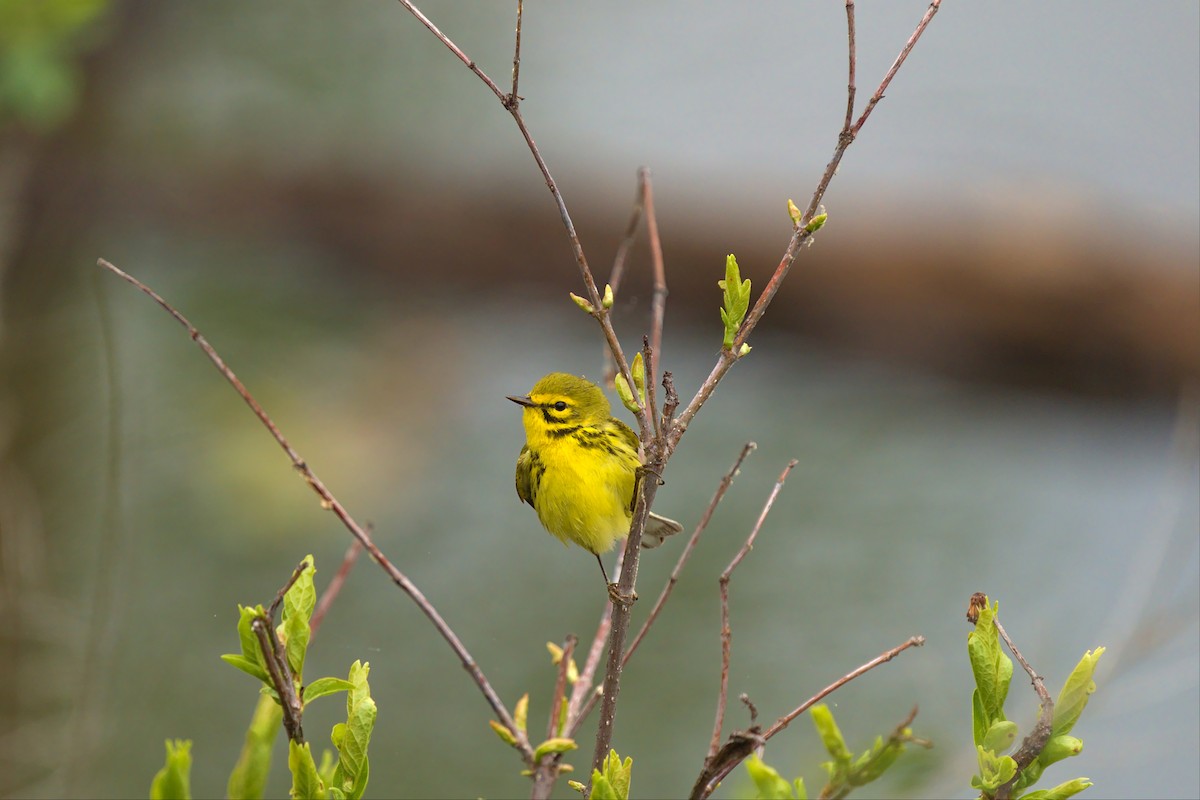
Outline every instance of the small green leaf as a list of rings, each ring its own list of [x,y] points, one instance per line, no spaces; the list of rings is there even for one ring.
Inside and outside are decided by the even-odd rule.
[[[986,604],[981,611],[974,630],[968,635],[968,652],[988,729],[996,721],[1006,719],[1003,710],[1013,671],[1012,661],[1002,651],[994,621],[998,608],[998,602],[994,607]]]
[[[284,596],[282,607],[282,620],[277,629],[277,634],[284,645],[289,666],[297,683],[301,682],[306,652],[310,636],[309,622],[316,603],[316,594],[313,577],[316,570],[313,558],[310,553],[304,560],[306,564]]]
[[[1052,729],[1053,736],[1069,733],[1077,721],[1092,694],[1097,688],[1092,678],[1098,661],[1105,651],[1105,647],[1099,647],[1094,651],[1087,651],[1067,679],[1055,705]]]
[[[990,724],[987,718],[987,713],[983,706],[978,687],[972,692],[972,713],[973,743],[977,746],[982,746],[984,739],[989,728]]]
[[[1014,759],[1006,755],[998,756],[993,752],[977,746],[980,774],[972,778],[972,787],[989,793],[1011,780],[1016,775],[1017,765]]]
[[[753,754],[744,761],[746,768],[756,787],[755,800],[793,800],[792,786],[773,768],[768,766],[757,754]]]
[[[794,782],[795,800],[808,800],[808,795],[803,778],[801,777],[797,777]]]
[[[527,718],[529,699],[528,693],[525,693],[517,702],[514,708],[514,722],[518,730],[524,734],[527,730]]]
[[[569,752],[578,749],[578,745],[573,739],[561,737],[554,737],[544,741],[537,746],[534,751],[534,762],[538,761],[544,756],[549,754]]]
[[[639,405],[645,406],[645,398],[646,378],[645,367],[642,352],[640,351],[635,354],[630,370],[638,397]]]
[[[1065,800],[1094,785],[1088,778],[1078,778],[1063,783],[1048,790],[1040,790],[1022,795],[1020,800]]]
[[[592,787],[590,797],[591,800],[628,800],[618,795],[609,781],[601,774],[597,771],[593,771]]]
[[[314,763],[309,744],[306,742],[302,745],[297,744],[294,740],[289,740],[289,748],[288,765],[293,779],[292,783],[291,796],[294,800],[324,800],[327,795]]]
[[[560,703],[559,713],[555,732],[558,736],[562,736],[563,731],[565,730],[568,717],[569,705],[569,701],[567,697],[563,697]]]
[[[149,793],[151,800],[190,800],[190,769],[192,761],[190,753],[192,742],[188,740],[166,740],[166,758],[164,766],[153,778]]]
[[[611,285],[606,284],[602,299],[602,304],[605,309],[610,309],[614,304],[614,293]]]
[[[269,676],[265,669],[256,662],[239,655],[231,654],[224,654],[219,657],[227,663],[264,682],[269,682]]]
[[[627,382],[622,374],[618,373],[614,379],[614,384],[619,398],[627,409],[636,414],[640,409],[635,400],[633,394]]]
[[[825,213],[819,213],[810,220],[805,229],[808,234],[813,234],[821,229],[828,219],[828,215]]]
[[[627,757],[623,762],[614,749],[610,751],[603,764],[603,776],[612,788],[618,800],[628,800],[630,787],[632,766],[632,758]]]
[[[1017,737],[1018,731],[1017,725],[1013,722],[1005,720],[996,720],[991,726],[985,735],[982,745],[985,749],[995,752],[1003,752],[1009,749]]]
[[[305,707],[314,700],[323,696],[353,689],[353,685],[347,680],[331,677],[326,677],[315,680],[304,687],[303,698]]]
[[[573,780],[567,780],[568,786],[581,794],[586,796],[587,792],[587,786],[581,782]]]
[[[802,212],[795,204],[793,200],[789,198],[787,202],[788,213],[794,227],[799,225],[802,216]]]
[[[732,349],[739,329],[747,314],[751,290],[751,283],[749,279],[742,280],[736,258],[732,253],[727,256],[725,279],[718,281],[718,287],[723,290],[723,306],[720,311],[724,327],[723,348]]]
[[[361,797],[366,788],[369,771],[367,752],[377,713],[376,704],[371,697],[368,680],[369,665],[356,660],[351,667],[348,680],[352,687],[347,694],[347,721],[334,726],[331,739],[339,754],[339,759],[334,772],[333,786],[345,792],[345,796],[354,800]]]
[[[260,605],[249,607],[245,607],[238,604],[239,618],[237,627],[241,649],[241,655],[248,660],[259,665],[264,676],[267,674],[264,659],[257,636],[253,632],[252,623],[257,618],[265,616],[265,609]],[[262,680],[269,681],[268,677],[263,677]]]
[[[588,314],[595,314],[595,307],[586,299],[573,293],[569,293],[570,297],[575,303],[580,308]]]
[[[820,704],[813,707],[810,712],[814,724],[827,750],[836,763],[849,765],[851,759],[851,754],[828,706],[824,704]]]
[[[517,739],[511,730],[502,724],[494,720],[489,720],[489,725],[498,736],[507,744],[514,747],[518,747]]]
[[[268,695],[262,694],[259,698],[246,733],[242,749],[227,784],[227,796],[233,800],[257,800],[263,796],[272,758],[272,749],[282,723],[282,708]]]
[[[1052,736],[1037,758],[1037,763],[1045,767],[1069,757],[1078,755],[1083,750],[1083,743],[1080,739],[1067,735]]]

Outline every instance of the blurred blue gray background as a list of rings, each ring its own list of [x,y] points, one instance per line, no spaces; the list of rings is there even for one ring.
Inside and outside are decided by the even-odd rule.
[[[163,738],[193,738],[197,796],[222,794],[256,695],[251,681],[217,659],[236,648],[236,603],[266,603],[306,552],[315,554],[323,587],[349,542],[245,407],[162,310],[93,266],[103,256],[154,286],[199,326],[318,473],[453,625],[508,703],[527,691],[540,726],[554,678],[543,644],[574,632],[589,642],[603,599],[592,558],[549,539],[512,491],[512,465],[523,438],[517,412],[505,399],[553,369],[600,375],[602,347],[593,323],[566,299],[581,284],[551,199],[512,121],[480,82],[398,4],[101,2],[95,21],[52,47],[26,35],[47,5],[4,0],[0,141],[0,795],[25,797],[141,795],[161,762]],[[1000,600],[1002,621],[1054,692],[1085,650],[1104,645],[1096,693],[1077,730],[1085,752],[1047,771],[1046,785],[1086,774],[1091,798],[1200,795],[1200,581],[1197,419],[1200,394],[1200,7],[1188,2],[947,3],[939,13],[849,152],[825,200],[831,221],[798,262],[741,361],[683,439],[655,508],[692,526],[744,441],[758,441],[654,631],[625,675],[615,746],[635,758],[634,795],[677,796],[696,778],[711,729],[719,671],[717,575],[745,537],[783,464],[800,460],[732,588],[732,693],[746,692],[771,720],[860,663],[920,632],[929,641],[830,698],[846,738],[860,750],[919,705],[915,729],[937,747],[913,753],[860,796],[973,797],[966,600],[976,590]],[[789,238],[786,199],[805,205],[833,149],[846,104],[843,4],[527,4],[523,29],[522,110],[570,206],[593,268],[603,282],[629,214],[639,165],[651,167],[671,289],[663,358],[687,397],[710,370],[720,343],[717,282],[730,251],[759,290]],[[359,562],[310,652],[308,675],[344,674],[353,659],[369,660],[378,715],[369,797],[524,796],[517,761],[486,727],[491,711],[418,610],[366,560]],[[429,2],[420,7],[501,85],[511,72],[513,5]],[[921,1],[858,5],[860,109],[927,7]],[[648,259],[642,234],[615,312],[625,348],[637,348],[648,318]],[[822,746],[804,718],[769,744],[768,762],[819,787]],[[671,570],[679,543],[644,558],[639,592],[653,598]],[[1027,732],[1037,703],[1019,676],[1012,689],[1012,718]],[[305,719],[318,748],[341,708],[332,700]],[[270,788],[287,794],[282,747]],[[746,794],[747,780],[736,772],[719,794]],[[586,770],[590,724],[573,764]]]

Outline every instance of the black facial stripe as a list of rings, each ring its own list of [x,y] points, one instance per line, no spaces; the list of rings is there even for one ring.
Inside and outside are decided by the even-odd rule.
[[[552,438],[559,438],[570,435],[580,430],[582,426],[571,426],[561,427],[551,427],[546,432],[547,435]]]

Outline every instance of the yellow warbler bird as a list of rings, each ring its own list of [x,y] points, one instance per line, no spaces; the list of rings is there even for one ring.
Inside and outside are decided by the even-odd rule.
[[[611,415],[609,402],[597,384],[567,373],[550,373],[537,382],[527,396],[507,396],[509,400],[522,406],[526,442],[517,459],[515,479],[517,495],[533,507],[546,530],[564,543],[575,542],[596,556],[606,582],[612,587],[600,556],[628,534],[639,476],[639,438],[631,428]],[[683,530],[678,522],[650,513],[641,544],[647,548],[658,546],[664,538]]]

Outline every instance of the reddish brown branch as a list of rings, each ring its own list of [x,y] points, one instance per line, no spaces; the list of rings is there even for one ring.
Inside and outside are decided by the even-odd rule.
[[[518,737],[518,748],[530,762],[533,751],[523,733],[518,730],[509,712],[466,647],[432,604],[411,580],[392,564],[373,542],[366,529],[357,522],[311,469],[239,379],[197,329],[178,311],[148,286],[104,259],[99,259],[98,264],[137,288],[150,297],[187,330],[189,335],[264,425],[320,500],[322,508],[332,511],[395,584],[410,597],[452,649],[502,723]]]
[[[817,213],[823,198],[844,154],[859,132],[872,110],[939,8],[941,0],[933,1],[881,83],[862,114],[852,128],[840,132],[833,156],[827,165],[809,204],[796,226],[785,252],[771,277],[741,326],[732,347],[723,349],[710,373],[665,436],[668,457],[674,449],[694,417],[738,358],[737,354],[772,302],[804,243],[810,240],[814,232],[809,230],[808,225]],[[851,5],[847,11],[849,28],[848,39],[853,44],[853,14]]]
[[[1031,764],[1042,752],[1052,733],[1054,702],[1046,688],[1042,679],[1025,659],[998,620],[993,618],[994,624],[999,634],[1022,667],[1030,677],[1040,704],[1039,713],[1034,727],[1018,749],[1012,756],[1017,765],[1016,773],[1012,779],[998,788],[995,794],[996,800],[1008,800],[1022,771]]]
[[[310,643],[320,627],[329,609],[339,594],[349,573],[363,549],[361,544],[357,539],[353,539],[346,550],[339,568],[321,596],[310,620]]]
[[[701,535],[706,528],[715,510],[732,483],[745,459],[757,446],[754,442],[747,442],[734,464],[720,482],[714,495],[683,550],[664,587],[645,621],[624,654],[623,665],[627,666],[641,643],[654,623],[674,588]],[[594,708],[600,696],[592,692],[577,714],[572,708],[570,735],[574,733]],[[607,635],[608,612],[611,607],[606,605],[606,613],[602,620],[602,628]],[[580,695],[580,686],[577,682],[576,694]],[[596,644],[593,644],[593,652],[598,652]],[[582,690],[585,694],[591,683]],[[598,632],[597,643],[601,640]]]
[[[918,635],[912,637],[902,644],[883,653],[848,673],[826,687],[777,720],[763,733],[761,738],[765,742],[786,728],[794,719],[830,694],[856,678],[880,665],[889,661],[911,647],[922,646],[925,642],[925,636]],[[708,797],[716,787],[741,761],[727,764],[712,774],[705,784],[705,790],[697,796]]]
[[[718,753],[726,709],[732,637],[729,609],[729,585],[733,572],[750,551],[788,475],[798,462],[792,458],[782,471],[748,537],[718,578],[721,603],[721,623],[722,663],[716,715],[713,732],[706,762],[711,763]]]

